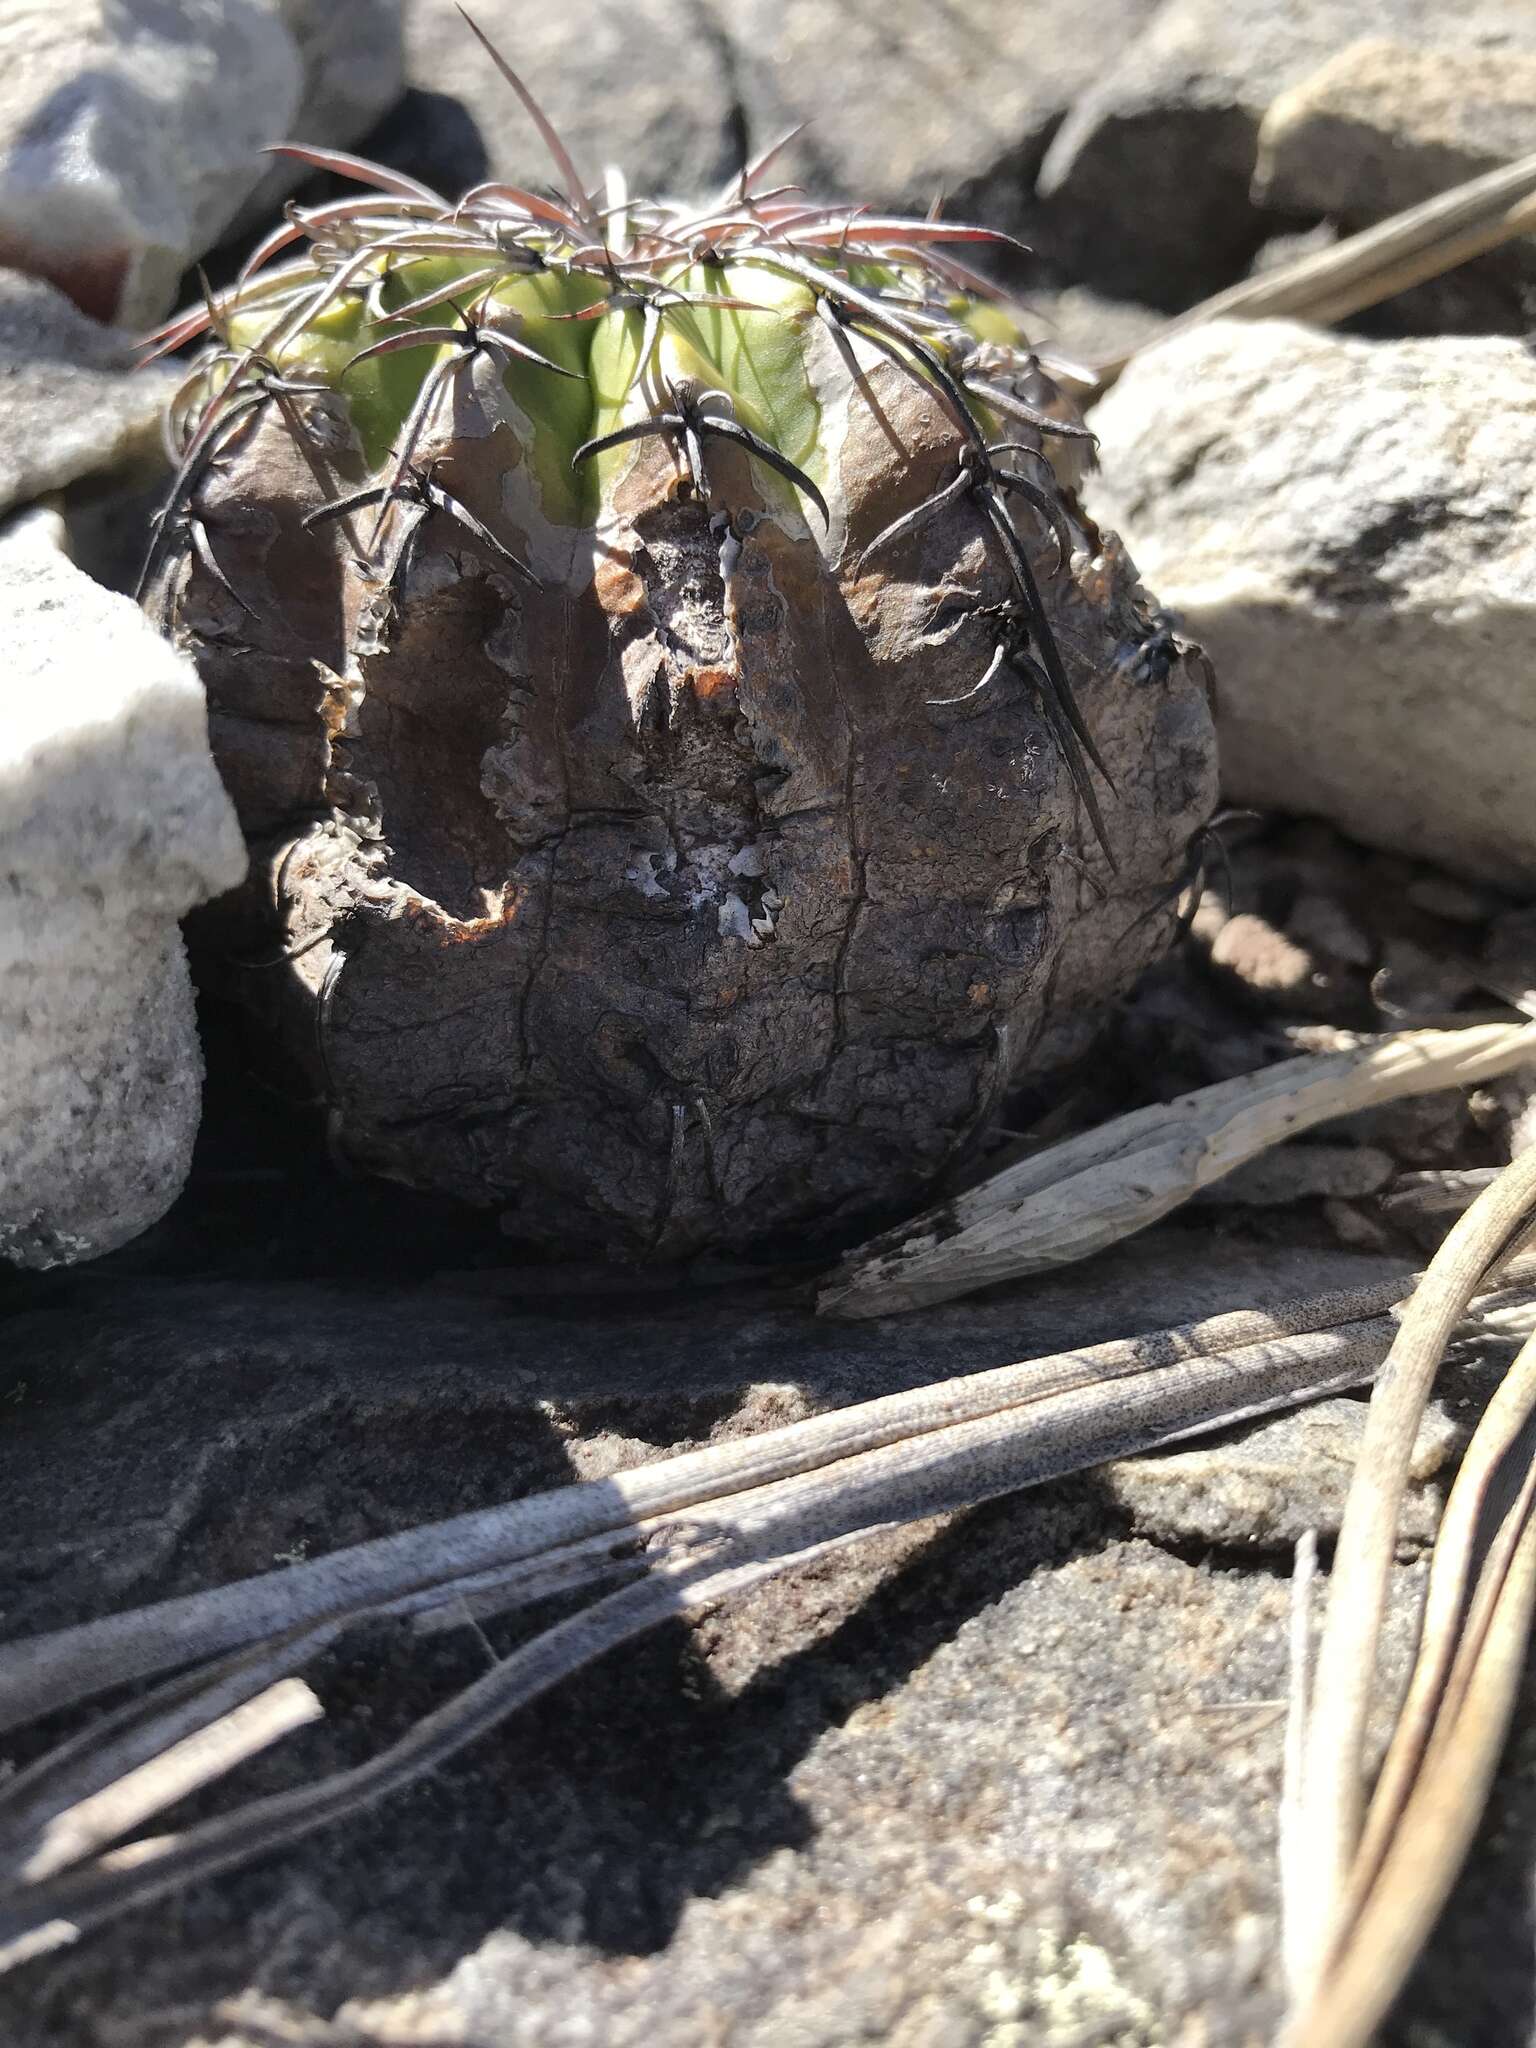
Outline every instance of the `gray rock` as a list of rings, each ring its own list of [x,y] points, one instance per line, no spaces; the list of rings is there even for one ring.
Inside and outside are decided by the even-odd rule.
[[[0,931],[0,1255],[23,1265],[49,1266],[101,1253],[138,1234],[165,1211],[184,1183],[197,1124],[201,1073],[187,968],[175,920],[193,904],[239,880],[246,863],[238,826],[208,754],[204,702],[195,671],[155,635],[131,601],[99,589],[57,553],[57,521],[43,514],[22,522],[0,540],[0,624],[8,651],[0,707],[0,889],[9,907]]]
[[[1261,0],[1167,0],[1143,35],[1114,54],[1097,82],[1079,99],[1047,153],[1040,182],[1058,233],[1090,282],[1109,292],[1176,309],[1236,278],[1273,225],[1254,206],[1250,193],[1260,127],[1275,100],[1361,36],[1388,36],[1425,51],[1536,52],[1536,22],[1525,0],[1476,0],[1450,14],[1437,0],[1300,0],[1280,8]]]
[[[469,10],[536,94],[591,182],[612,162],[625,169],[633,189],[702,193],[730,178],[744,159],[802,121],[811,125],[780,159],[771,180],[796,179],[819,194],[922,208],[943,191],[951,214],[971,213],[1010,229],[1027,223],[1034,177],[1049,139],[1102,64],[1102,48],[1129,40],[1153,13],[1157,0],[1105,0],[1090,38],[1047,0],[975,0],[961,9],[897,0],[879,9],[820,0],[647,0],[640,19],[623,0],[577,0],[561,10],[531,10],[511,0],[485,0]],[[406,23],[411,103],[380,143],[392,160],[453,187],[485,175],[548,181],[551,167],[531,125],[450,6],[422,5]]]
[[[1373,1147],[1296,1143],[1262,1153],[1202,1191],[1195,1199],[1203,1206],[1221,1207],[1235,1203],[1251,1207],[1272,1207],[1320,1197],[1358,1197],[1378,1192],[1395,1175],[1396,1163],[1389,1154]]]
[[[1118,358],[1145,344],[1164,323],[1161,315],[1142,304],[1108,299],[1082,286],[1068,286],[1059,290],[1029,288],[1021,300],[1030,341],[1071,361],[1091,363],[1098,359]]]
[[[1096,11],[1092,36],[1050,0],[971,0],[963,7],[933,7],[920,0],[894,0],[877,8],[830,0],[740,0],[717,8],[722,33],[734,47],[749,135],[755,148],[802,120],[811,126],[785,159],[788,174],[831,194],[924,210],[942,192],[949,212],[1017,231],[1027,221],[1033,185],[1047,145],[1071,106],[1102,68],[1102,50],[1129,42],[1152,16],[1157,0],[1108,0]]]
[[[314,143],[330,148],[345,146],[365,135],[398,100],[404,88],[403,0],[276,0],[277,11],[297,46],[304,80],[299,105],[281,136],[274,132],[265,139]],[[277,163],[262,176],[241,209],[234,228],[263,227],[284,196],[309,173],[302,167]]]
[[[178,376],[155,368],[134,372],[132,347],[125,333],[102,327],[79,312],[61,292],[39,280],[0,269],[0,514],[84,476],[155,460],[160,412]]]
[[[516,0],[482,0],[468,10],[532,91],[566,142],[584,179],[595,185],[611,163],[626,171],[632,191],[706,192],[739,168],[744,132],[732,46],[710,7],[649,0],[640,11],[621,0],[576,0],[564,7],[532,8]],[[452,5],[415,5],[406,20],[407,100],[379,143],[383,154],[452,192],[486,177],[548,185],[560,181],[531,121]]]
[[[1536,137],[1536,49],[1429,47],[1387,38],[1366,38],[1347,46],[1272,102],[1259,131],[1254,195],[1265,205],[1290,212],[1327,214],[1354,227],[1418,204],[1460,182],[1528,154]]]
[[[1374,343],[1340,338],[1287,322],[1221,323],[1148,351],[1093,414],[1103,461],[1090,500],[1098,518],[1121,530],[1152,587],[1210,651],[1222,681],[1218,711],[1224,790],[1235,801],[1325,817],[1358,839],[1518,891],[1536,884],[1536,735],[1528,715],[1536,680],[1536,363],[1517,343],[1491,338]]]
[[[261,2048],[436,2041],[457,2048],[654,2048],[978,2044],[1151,2044],[1197,2026],[1213,2044],[1266,2037],[1277,2006],[1273,1864],[1288,1596],[1284,1578],[1253,1567],[1255,1526],[1229,1503],[1221,1552],[1194,1562],[1127,1532],[1128,1511],[1092,1476],[873,1540],[622,1653],[480,1743],[413,1796],[0,1980],[0,2031],[12,2048]],[[882,1325],[828,1325],[768,1292],[733,1288],[641,1301],[516,1303],[517,1270],[429,1276],[420,1230],[376,1235],[371,1265],[346,1284],[281,1278],[314,1230],[297,1189],[245,1181],[237,1280],[145,1271],[143,1247],[96,1272],[27,1277],[0,1374],[13,1471],[0,1496],[0,1610],[12,1635],[549,1485],[925,1380],[1203,1312],[1381,1276],[1384,1262],[1159,1231],[1078,1271]],[[248,1768],[249,1793],[358,1758],[485,1665],[486,1643],[467,1634],[423,1643],[376,1635],[317,1674],[328,1718]],[[1402,1671],[1418,1572],[1399,1571],[1385,1667]],[[376,1197],[316,1186],[315,1217]],[[177,1213],[205,1220],[218,1191],[204,1182]],[[516,1637],[488,1623],[492,1654]]]
[[[404,0],[277,0],[278,10],[298,48],[303,69],[303,92],[292,132],[295,139],[345,144],[366,131],[397,99],[405,82],[402,19]]]
[[[1136,1531],[1158,1541],[1289,1550],[1309,1528],[1325,1541],[1336,1538],[1368,1411],[1365,1401],[1340,1398],[1267,1420],[1221,1439],[1106,1465],[1099,1475],[1110,1495],[1131,1515]],[[1453,1458],[1462,1445],[1462,1431],[1442,1406],[1428,1410],[1415,1443],[1398,1529],[1400,1548],[1421,1548],[1433,1541]]]
[[[1257,202],[1282,211],[1325,214],[1351,232],[1528,153],[1536,136],[1536,49],[1431,49],[1383,38],[1353,43],[1274,101],[1260,127],[1254,189]],[[1536,247],[1519,237],[1486,256],[1400,296],[1374,318],[1396,331],[1527,332],[1536,311]]]
[[[0,19],[0,261],[51,279],[91,316],[136,327],[166,311],[186,264],[216,239],[262,172],[260,149],[287,128],[301,100],[302,76],[298,50],[270,0],[190,0],[173,7],[160,0],[11,0]]]

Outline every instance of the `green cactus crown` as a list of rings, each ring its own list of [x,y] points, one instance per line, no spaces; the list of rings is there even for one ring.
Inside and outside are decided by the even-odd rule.
[[[297,425],[296,403],[317,390],[342,394],[368,475],[367,486],[310,515],[312,521],[376,505],[371,545],[378,548],[390,506],[407,499],[453,513],[525,577],[533,573],[416,461],[416,450],[458,376],[488,356],[523,420],[547,519],[589,524],[629,442],[654,434],[668,438],[708,504],[707,443],[723,437],[746,449],[789,511],[796,492],[824,519],[825,451],[804,342],[806,322],[821,322],[858,378],[853,335],[932,388],[961,436],[956,477],[872,545],[970,492],[1007,564],[1016,595],[979,692],[1005,660],[1031,681],[1100,839],[1108,847],[1087,764],[1103,765],[1075,703],[1014,512],[1022,504],[1065,554],[1070,542],[1041,436],[1087,436],[1085,428],[1020,396],[1017,373],[1034,362],[1003,294],[949,251],[963,244],[1020,245],[990,228],[813,203],[797,188],[767,179],[793,132],[762,153],[710,204],[691,206],[627,196],[616,173],[592,193],[527,88],[468,16],[464,17],[540,132],[564,184],[553,196],[490,181],[452,203],[412,178],[340,152],[284,144],[280,153],[371,187],[366,194],[288,212],[248,259],[233,287],[176,316],[146,340],[147,360],[208,336],[168,412],[167,434],[177,473],[140,585],[147,590],[173,547],[187,545],[224,582],[193,509],[198,478],[270,406]]]

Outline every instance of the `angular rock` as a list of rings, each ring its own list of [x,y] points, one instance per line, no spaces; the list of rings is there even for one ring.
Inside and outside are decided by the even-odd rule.
[[[154,367],[135,373],[131,346],[126,334],[102,327],[79,312],[61,292],[39,280],[0,269],[0,513],[92,473],[118,468],[159,449],[159,418],[177,375]]]
[[[332,146],[358,137],[392,106],[402,89],[404,77],[402,22],[404,0],[276,0],[280,17],[297,44],[303,68],[303,92],[292,132],[296,139],[320,141]]]
[[[1335,1145],[1300,1143],[1286,1145],[1259,1155],[1205,1189],[1195,1199],[1201,1206],[1222,1207],[1235,1203],[1255,1207],[1278,1206],[1320,1197],[1356,1197],[1375,1193],[1393,1178],[1397,1165],[1388,1153],[1366,1145]]]
[[[281,137],[298,107],[303,83],[298,51],[274,6],[243,0],[203,0],[172,8],[147,0],[10,0],[0,19],[0,261],[48,278],[95,318],[139,326],[167,309],[187,262],[211,245],[262,173],[261,146]]]
[[[1262,205],[1298,213],[1322,212],[1351,232],[1524,155],[1536,139],[1536,49],[1437,49],[1380,38],[1355,42],[1274,101],[1260,128],[1253,195]],[[1390,321],[1393,331],[1526,332],[1536,309],[1536,247],[1519,237],[1488,255],[1402,295],[1375,317],[1376,327]]]
[[[1533,141],[1532,110],[1536,103],[1536,51],[1501,47],[1433,49],[1388,38],[1365,38],[1348,46],[1273,101],[1260,127],[1254,189],[1259,202],[1283,211],[1326,214],[1355,226],[1378,220],[1528,153]]]
[[[304,81],[299,106],[281,136],[275,133],[266,139],[296,141],[336,148],[360,139],[395,104],[404,89],[403,0],[276,0],[277,11],[298,48]],[[235,227],[263,227],[283,197],[308,174],[303,167],[278,163],[263,175],[241,210]]]
[[[1103,454],[1091,501],[1097,517],[1122,531],[1153,587],[1211,653],[1223,681],[1218,712],[1224,790],[1235,801],[1325,817],[1356,838],[1518,892],[1536,885],[1536,733],[1530,714],[1536,677],[1536,363],[1518,343],[1493,338],[1363,342],[1284,322],[1214,325],[1147,352],[1093,414]]]
[[[100,590],[56,552],[57,521],[45,514],[25,521],[0,540],[0,622],[8,657],[0,690],[0,889],[8,908],[0,930],[0,1255],[23,1265],[48,1266],[99,1254],[139,1233],[164,1212],[183,1184],[197,1125],[201,1073],[188,972],[175,920],[194,903],[239,881],[246,863],[238,826],[208,754],[203,695],[193,668],[155,635],[130,600]]]
[[[1257,1549],[1289,1550],[1309,1528],[1326,1542],[1337,1536],[1369,1409],[1364,1400],[1341,1398],[1319,1403],[1195,1445],[1108,1464],[1098,1474],[1108,1494],[1131,1515],[1135,1530],[1157,1541],[1181,1544],[1250,1545]],[[1464,1432],[1437,1402],[1426,1413],[1416,1437],[1397,1529],[1399,1546],[1425,1547],[1433,1541],[1453,1460]]]
[[[1272,226],[1250,197],[1260,126],[1275,100],[1361,36],[1389,36],[1422,51],[1536,52],[1536,20],[1525,0],[1474,0],[1451,15],[1434,0],[1307,0],[1281,8],[1260,0],[1167,0],[1148,29],[1114,56],[1095,84],[1079,99],[1047,153],[1040,180],[1055,232],[1087,281],[1104,290],[1174,310],[1236,278]]]

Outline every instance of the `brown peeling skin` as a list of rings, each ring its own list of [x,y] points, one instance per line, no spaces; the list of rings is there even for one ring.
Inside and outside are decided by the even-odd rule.
[[[709,446],[710,506],[701,505],[665,441],[638,441],[597,534],[545,528],[506,420],[465,418],[421,453],[440,480],[545,580],[533,590],[443,511],[425,512],[392,605],[340,527],[304,534],[298,522],[326,493],[274,422],[205,494],[218,559],[255,614],[243,615],[189,553],[176,566],[172,615],[207,678],[219,759],[280,898],[282,966],[237,974],[245,995],[275,1016],[331,1106],[334,1142],[361,1167],[505,1209],[513,1234],[560,1247],[661,1255],[855,1228],[928,1198],[1016,1081],[1167,946],[1189,838],[1214,807],[1214,750],[1202,666],[1189,652],[1137,665],[1152,609],[1118,543],[1074,520],[1085,550],[1052,582],[1054,544],[1022,501],[1017,514],[1080,700],[1119,793],[1100,792],[1119,873],[1104,860],[1030,684],[1007,669],[968,703],[995,645],[987,610],[1010,598],[1006,568],[969,496],[864,558],[869,541],[954,475],[962,439],[941,398],[874,352],[864,370],[879,410],[852,396],[828,340],[817,363],[834,404],[833,557],[735,446]],[[741,545],[727,581],[710,511],[730,511]],[[385,550],[403,537],[405,514],[391,514]]]

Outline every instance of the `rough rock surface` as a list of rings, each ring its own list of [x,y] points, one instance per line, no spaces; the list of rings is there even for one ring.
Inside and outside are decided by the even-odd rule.
[[[1130,1513],[1139,1531],[1161,1542],[1279,1550],[1295,1544],[1309,1528],[1325,1543],[1336,1538],[1362,1435],[1368,1406],[1357,1398],[1326,1401],[1205,1442],[1104,1465],[1098,1476],[1109,1497]],[[1434,1538],[1449,1466],[1463,1439],[1453,1419],[1438,1403],[1426,1416],[1416,1442],[1399,1527],[1399,1550],[1426,1547]]]
[[[1046,146],[1076,99],[1098,77],[1105,50],[1131,40],[1154,13],[1155,0],[1108,0],[1096,11],[1092,36],[1050,0],[970,0],[963,8],[933,8],[915,0],[874,8],[850,7],[837,0],[744,0],[716,6],[722,34],[734,47],[748,134],[757,147],[803,120],[811,125],[783,160],[787,174],[830,194],[860,198],[871,194],[920,211],[942,193],[949,213],[1016,230],[1027,218],[1034,183]],[[854,79],[868,80],[867,96],[849,94]]]
[[[1146,32],[1113,55],[1097,83],[1078,99],[1046,156],[1039,189],[1085,279],[1107,291],[1176,309],[1232,280],[1271,228],[1249,196],[1260,127],[1274,101],[1360,37],[1385,37],[1428,51],[1536,54],[1536,20],[1525,0],[1476,0],[1452,13],[1436,0],[1299,0],[1280,8],[1261,0],[1166,0]]]
[[[132,370],[133,352],[126,334],[102,327],[79,312],[61,292],[39,280],[0,269],[0,514],[43,494],[60,489],[88,473],[110,472],[158,449],[160,416],[176,373]]]
[[[609,164],[621,165],[633,189],[702,196],[739,170],[746,136],[733,47],[712,6],[649,0],[640,12],[620,0],[580,0],[568,7],[526,7],[517,0],[482,0],[468,10],[536,95],[588,180],[598,181]],[[407,97],[373,146],[450,193],[487,178],[548,183],[549,157],[523,109],[452,6],[415,5],[405,25]]]
[[[1350,224],[1364,224],[1415,204],[1530,152],[1536,91],[1536,51],[1503,48],[1429,49],[1381,37],[1354,42],[1272,102],[1259,133],[1255,196],[1280,211],[1327,214]]]
[[[1234,800],[1327,817],[1356,837],[1520,892],[1536,884],[1536,738],[1530,716],[1536,676],[1536,363],[1517,343],[1494,338],[1365,343],[1282,322],[1216,325],[1147,352],[1093,414],[1103,456],[1091,499],[1097,515],[1123,533],[1154,588],[1212,654],[1221,678],[1219,717],[1224,789]]]
[[[0,616],[7,656],[0,688],[0,886],[7,908],[0,930],[0,1257],[43,1266],[101,1253],[135,1235],[161,1215],[182,1187],[197,1126],[201,1069],[186,962],[176,920],[195,903],[239,880],[246,864],[236,821],[209,757],[202,690],[192,666],[157,639],[130,600],[99,589],[56,552],[52,520],[35,515],[0,539]]]
[[[404,87],[403,0],[275,0],[276,9],[298,49],[303,81],[298,107],[280,134],[275,130],[264,139],[313,143],[332,149],[349,144],[365,134],[395,105]],[[266,228],[282,197],[307,175],[302,167],[277,163],[262,175],[242,207],[234,226]],[[428,3],[427,12],[441,11]]]
[[[1213,1501],[1202,1537],[1169,1529],[1165,1489],[1143,1518],[1090,1477],[875,1541],[637,1646],[478,1745],[409,1798],[0,1980],[0,2028],[11,2048],[275,2048],[693,2043],[1150,2044],[1197,2025],[1213,2043],[1263,2037],[1276,2009],[1273,1837],[1285,1670],[1285,1532],[1241,1511],[1264,1431],[1209,1450],[1184,1502]],[[880,1326],[831,1326],[750,1284],[651,1298],[518,1300],[537,1270],[440,1269],[471,1252],[460,1225],[414,1211],[402,1191],[334,1181],[314,1159],[276,1156],[268,1117],[261,1146],[206,1170],[162,1230],[94,1274],[29,1276],[14,1293],[0,1394],[15,1480],[0,1493],[5,1632],[27,1632],[533,1489],[949,1374],[1236,1305],[1381,1276],[1380,1259],[1229,1244],[1216,1264],[1207,1235],[1164,1230],[1075,1272]],[[248,1768],[247,1793],[362,1755],[485,1664],[486,1642],[467,1633],[422,1646],[373,1634],[319,1671],[328,1719]],[[1316,1437],[1292,1449],[1269,1457],[1271,1479],[1308,1501]],[[1417,1571],[1401,1571],[1387,1667],[1400,1670]],[[347,1264],[335,1253],[348,1211],[357,1240]],[[516,1637],[490,1624],[492,1654]]]
[[[190,0],[173,8],[148,0],[11,0],[0,20],[0,261],[49,277],[94,318],[141,326],[167,309],[184,267],[216,238],[261,173],[260,149],[288,125],[299,103],[303,80],[297,48],[274,8],[254,0]]]
[[[1350,232],[1527,154],[1536,135],[1536,48],[1429,49],[1380,37],[1352,44],[1273,102],[1260,129],[1253,193],[1257,203],[1280,212],[1325,214]],[[1373,318],[1404,332],[1528,332],[1536,311],[1536,246],[1519,237],[1496,251],[1410,291]]]

